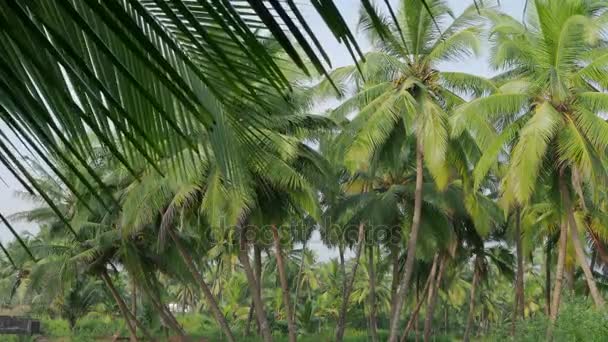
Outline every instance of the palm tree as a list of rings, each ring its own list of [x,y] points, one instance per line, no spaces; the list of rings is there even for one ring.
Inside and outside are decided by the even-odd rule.
[[[221,160],[226,175],[236,185],[243,185],[239,156],[258,152],[246,143],[236,149],[225,140],[232,135],[244,141],[254,140],[264,128],[269,106],[284,102],[293,89],[287,73],[279,65],[285,60],[276,56],[277,49],[303,74],[327,75],[331,60],[315,35],[300,7],[292,1],[195,1],[173,0],[169,3],[161,1],[117,0],[95,3],[79,0],[68,3],[54,0],[39,6],[12,0],[0,5],[0,19],[8,25],[2,29],[0,88],[3,96],[0,119],[28,150],[74,191],[75,185],[48,155],[54,153],[89,191],[96,185],[106,195],[110,195],[100,174],[87,162],[93,152],[90,146],[101,143],[133,176],[137,176],[139,166],[144,163],[159,171],[158,164],[164,157],[183,149],[198,153],[196,133],[201,130],[216,136],[209,144]],[[39,191],[56,215],[62,214],[28,171],[21,152],[13,144],[8,134],[0,135],[1,162],[29,192]],[[339,42],[344,43],[354,60],[362,58],[362,53],[351,31],[332,0],[312,6]],[[248,123],[229,133],[220,121],[226,114],[231,122]],[[232,110],[224,112],[223,108],[242,108],[243,101],[248,102],[246,115]],[[190,157],[189,153],[177,155],[179,162]],[[327,80],[335,92],[341,92],[332,80]],[[109,209],[110,199],[97,198]],[[273,38],[270,45],[260,36]]]
[[[486,82],[476,77],[458,73],[444,73],[437,69],[438,62],[452,58],[466,56],[476,51],[479,28],[473,25],[480,19],[474,6],[468,9],[459,17],[448,23],[444,30],[438,27],[437,22],[445,22],[451,12],[443,1],[402,1],[394,23],[374,9],[367,7],[359,23],[380,52],[373,52],[366,55],[366,62],[361,64],[361,77],[354,70],[340,69],[333,73],[336,79],[349,80],[354,79],[355,94],[334,111],[334,115],[346,115],[358,108],[358,112],[349,129],[351,138],[346,149],[346,165],[354,169],[368,160],[385,144],[395,144],[410,135],[414,136],[416,163],[416,192],[412,227],[408,244],[406,261],[391,316],[390,342],[397,341],[400,314],[413,270],[417,238],[421,221],[423,177],[423,169],[426,165],[440,190],[446,187],[449,177],[446,166],[446,154],[448,146],[448,110],[455,104],[463,101],[451,91],[457,89],[469,89],[482,87]]]
[[[476,183],[481,181],[497,159],[505,145],[511,146],[509,165],[502,185],[504,203],[511,205],[526,205],[534,191],[542,184],[553,184],[559,191],[563,213],[556,283],[551,318],[555,320],[561,293],[560,288],[568,226],[579,264],[582,268],[596,306],[602,308],[604,301],[598,291],[582,247],[574,214],[576,210],[571,198],[583,184],[601,184],[606,173],[600,161],[607,145],[604,138],[608,132],[608,124],[597,115],[606,108],[606,96],[597,89],[604,83],[603,65],[605,58],[601,49],[593,48],[602,44],[597,25],[606,7],[598,2],[537,0],[530,8],[525,25],[505,15],[494,16],[492,65],[503,70],[508,81],[502,81],[498,92],[463,105],[452,118],[454,133],[459,134],[465,127],[474,132],[479,141],[489,142],[488,138],[493,136],[493,126],[503,128],[494,143],[488,144],[475,170]]]

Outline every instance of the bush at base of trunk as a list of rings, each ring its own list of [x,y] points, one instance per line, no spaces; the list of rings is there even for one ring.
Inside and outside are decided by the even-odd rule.
[[[608,340],[608,313],[599,311],[594,308],[592,300],[579,299],[568,299],[560,305],[560,312],[554,330],[554,338],[555,342],[568,341],[604,341]],[[532,342],[545,340],[549,321],[547,317],[539,313],[536,317],[528,318],[518,324],[516,336],[517,341],[528,342]],[[501,327],[494,330],[494,334],[480,339],[482,341],[491,341],[506,340],[510,339],[511,324],[509,323]]]

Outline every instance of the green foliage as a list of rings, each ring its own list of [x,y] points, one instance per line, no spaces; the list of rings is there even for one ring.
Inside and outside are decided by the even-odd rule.
[[[187,334],[195,336],[208,336],[209,333],[217,334],[216,324],[210,317],[200,314],[186,314],[182,315],[177,315],[176,318],[183,328]]]
[[[303,342],[334,340],[335,321],[346,312],[346,341],[367,341],[377,327],[380,340],[387,340],[390,319],[393,338],[420,302],[417,331],[426,322],[434,324],[434,340],[459,340],[466,329],[494,339],[508,338],[513,317],[513,279],[520,270],[526,280],[517,340],[543,340],[549,323],[543,314],[558,253],[565,262],[569,291],[575,297],[563,305],[553,333],[558,341],[606,339],[606,316],[582,299],[588,287],[599,309],[606,291],[608,147],[607,40],[608,4],[588,0],[536,0],[520,22],[477,0],[456,17],[444,0],[400,0],[395,12],[388,2],[363,0],[359,27],[371,40],[373,51],[362,55],[330,0],[312,4],[357,61],[356,65],[338,68],[324,81],[308,77],[308,69],[327,72],[314,51],[329,60],[292,1],[83,0],[27,2],[10,0],[0,4],[0,71],[0,160],[23,185],[22,196],[38,206],[8,218],[38,223],[41,231],[31,236],[19,235],[1,213],[0,221],[16,239],[0,246],[0,297],[7,314],[43,317],[43,328],[48,337],[88,341],[116,334],[127,336],[128,309],[135,311],[140,333],[161,337],[182,333],[220,341],[233,333],[239,341],[259,341],[254,332],[258,317],[269,322],[269,332],[283,342],[292,318]],[[490,79],[442,69],[445,61],[462,60],[480,52],[480,41],[489,41],[491,65],[501,74]],[[320,263],[308,243],[318,231],[325,246],[339,250],[340,258]],[[311,114],[320,100],[332,99],[336,89],[342,102],[322,116]],[[580,242],[558,235],[560,225],[580,234]],[[259,291],[262,303],[253,308],[253,295]],[[557,252],[558,240],[570,242]],[[566,213],[576,218],[566,226]],[[441,322],[448,336],[439,336]],[[282,31],[294,33],[292,42]]]
[[[41,328],[45,336],[52,337],[63,337],[71,335],[69,324],[66,320],[59,319],[43,318],[41,321]]]
[[[79,319],[72,334],[74,338],[86,340],[93,340],[100,337],[113,335],[117,333],[120,336],[128,336],[129,332],[123,319],[105,314],[100,314],[92,313],[80,319]]]
[[[595,342],[604,341],[608,338],[608,318],[605,312],[600,311],[593,308],[589,299],[569,297],[562,304],[559,316],[554,329],[554,340],[559,342],[576,341],[591,341]],[[544,340],[546,337],[547,328],[549,323],[547,318],[542,315],[536,315],[517,324],[517,341],[523,341],[528,342]],[[511,328],[510,323],[502,326],[498,326],[494,328],[490,335],[479,339],[483,341],[511,340],[510,334]]]

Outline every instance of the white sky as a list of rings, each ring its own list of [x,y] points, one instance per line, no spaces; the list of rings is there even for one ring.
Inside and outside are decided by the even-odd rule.
[[[352,64],[352,60],[345,47],[339,44],[316,13],[307,0],[299,0],[299,4],[312,29],[316,32],[317,36],[331,59],[333,68]],[[0,178],[9,185],[0,182],[0,212],[6,216],[32,207],[32,204],[14,196],[14,192],[21,188],[18,183],[4,167],[0,165]],[[486,54],[482,56],[458,63],[447,63],[441,67],[446,70],[456,70],[489,77],[492,73],[488,66]],[[356,0],[334,0],[351,29],[355,33],[359,13],[360,1]],[[514,17],[521,18],[525,0],[501,0],[501,10]],[[318,252],[320,259],[326,260],[336,255],[336,251],[332,251],[323,246],[317,234],[314,234],[309,246]],[[447,0],[456,15],[460,14],[465,8],[472,4],[472,0]],[[22,223],[16,223],[12,225],[19,231],[36,232],[36,226]],[[0,224],[0,241],[7,241],[12,239],[9,230]],[[368,51],[370,47],[363,37],[358,36],[358,41],[363,51]],[[390,0],[397,11],[397,0]],[[377,0],[378,4],[384,3]]]

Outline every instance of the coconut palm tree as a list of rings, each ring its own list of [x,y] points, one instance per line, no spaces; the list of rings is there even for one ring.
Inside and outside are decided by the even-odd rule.
[[[263,128],[269,106],[285,101],[293,89],[288,77],[279,65],[285,60],[274,53],[279,49],[289,62],[306,75],[327,75],[331,60],[308,23],[303,11],[311,10],[317,13],[340,43],[344,44],[355,61],[363,56],[355,38],[334,2],[314,3],[311,8],[303,9],[294,2],[250,0],[194,1],[174,0],[170,1],[114,0],[97,4],[79,0],[68,3],[54,0],[38,5],[11,0],[0,5],[0,17],[7,25],[2,29],[1,119],[10,133],[0,136],[1,162],[29,192],[42,190],[31,176],[19,150],[12,145],[11,135],[16,135],[24,146],[65,183],[70,178],[47,155],[54,154],[90,189],[95,184],[109,196],[103,178],[86,162],[92,151],[91,146],[101,142],[134,177],[142,163],[155,167],[164,157],[184,148],[197,153],[197,132],[201,129],[218,137],[210,145],[223,160],[223,167],[233,183],[244,185],[238,160],[246,153],[255,156],[257,151],[244,144],[236,149],[225,141],[231,134],[248,141]],[[223,108],[241,108],[244,100],[249,103],[246,115],[228,110],[229,121],[249,123],[232,132],[225,131],[218,117],[224,116]],[[53,208],[51,197],[43,195],[58,216],[62,212]],[[273,44],[267,44],[265,37],[272,37]],[[182,161],[190,156],[186,154],[177,158]],[[110,199],[99,201],[109,206]]]
[[[449,135],[448,124],[448,112],[452,106],[463,101],[452,91],[467,89],[482,89],[487,82],[480,78],[460,73],[444,73],[437,69],[441,61],[467,56],[477,51],[477,38],[480,32],[478,11],[472,5],[461,16],[449,21],[450,10],[443,1],[401,1],[394,22],[367,3],[360,21],[360,26],[377,48],[378,52],[372,52],[366,55],[366,62],[360,64],[361,74],[355,73],[356,67],[339,69],[333,72],[334,78],[346,81],[354,80],[354,94],[334,111],[334,116],[345,116],[356,110],[357,115],[348,129],[350,138],[346,143],[345,164],[353,170],[370,160],[373,155],[385,145],[399,146],[411,135],[415,146],[417,186],[412,228],[408,242],[406,262],[391,318],[390,341],[396,341],[401,310],[413,270],[417,238],[420,229],[424,179],[423,168],[427,168],[440,190],[446,187],[449,177],[446,165]],[[438,26],[439,22],[445,25],[442,29]]]
[[[601,162],[606,146],[605,136],[608,131],[608,125],[599,115],[606,107],[606,95],[600,91],[604,82],[603,66],[606,59],[600,47],[603,43],[598,24],[604,20],[605,7],[600,2],[539,0],[530,5],[525,24],[504,15],[493,16],[494,26],[491,32],[493,43],[491,62],[494,67],[502,70],[509,80],[501,82],[498,92],[463,105],[452,118],[452,126],[456,135],[466,128],[474,132],[480,144],[489,143],[475,170],[476,183],[481,181],[498,158],[504,146],[510,146],[509,165],[502,183],[503,199],[506,205],[526,205],[534,192],[543,184],[550,184],[560,191],[563,222],[561,226],[561,236],[554,303],[559,303],[561,278],[568,231],[575,249],[577,261],[582,268],[596,306],[602,307],[604,301],[597,289],[582,246],[575,217],[576,205],[572,198],[583,184],[602,184],[605,178],[605,170]],[[487,139],[494,135],[494,127],[503,128],[491,145]],[[557,305],[552,305],[552,321],[557,317]]]

